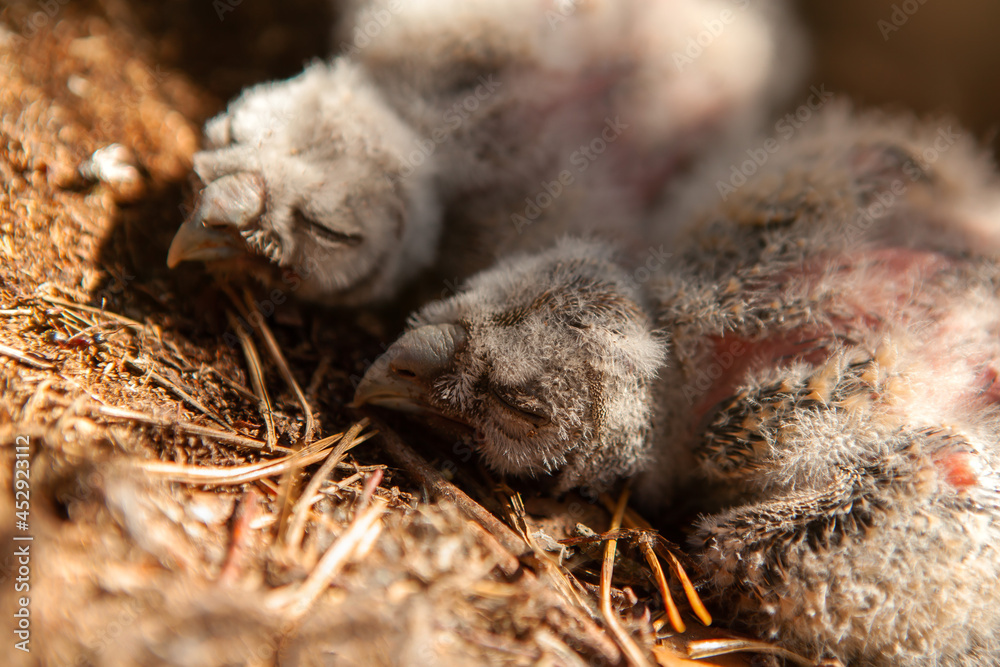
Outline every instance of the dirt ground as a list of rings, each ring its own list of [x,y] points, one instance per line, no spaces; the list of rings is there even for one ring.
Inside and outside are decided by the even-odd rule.
[[[331,311],[287,302],[255,319],[240,286],[220,287],[197,265],[167,270],[166,250],[191,198],[190,166],[202,123],[249,83],[294,75],[308,59],[330,52],[335,11],[331,2],[35,0],[0,4],[0,476],[0,605],[5,665],[226,665],[685,664],[684,651],[700,636],[729,636],[727,631],[701,629],[675,576],[670,584],[690,633],[674,638],[638,532],[622,534],[608,609],[601,606],[602,549],[576,523],[601,534],[613,519],[603,500],[572,498],[557,502],[506,486],[464,453],[408,431],[404,441],[348,408],[355,382],[393,337],[405,312]],[[913,3],[917,9],[893,32],[878,22],[892,21],[893,3],[850,0],[835,14],[831,3],[801,3],[817,33],[815,68],[805,86],[825,84],[869,102],[956,113],[977,135],[993,139],[1000,95],[986,80],[1000,59],[1000,44],[987,33],[1000,10],[985,2]],[[719,658],[717,664],[749,664],[741,658]],[[659,542],[658,558],[669,565],[668,549]],[[243,328],[231,318],[265,323]],[[553,540],[576,537],[567,549]]]

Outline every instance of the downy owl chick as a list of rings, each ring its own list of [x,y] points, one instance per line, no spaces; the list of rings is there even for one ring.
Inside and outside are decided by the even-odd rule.
[[[796,37],[776,4],[765,9],[725,0],[620,1],[450,0],[399,3],[394,0],[363,3],[345,36],[345,52],[329,62],[312,64],[297,77],[248,89],[205,127],[206,148],[195,156],[195,172],[205,185],[193,215],[178,231],[167,260],[172,267],[184,260],[209,261],[222,269],[294,289],[302,298],[335,304],[355,305],[391,298],[405,283],[432,264],[449,278],[468,275],[512,250],[541,248],[565,232],[606,231],[625,241],[651,199],[686,162],[712,144],[746,132],[793,76],[785,53],[796,50]]]
[[[565,238],[545,253],[508,257],[492,269],[470,278],[464,291],[451,299],[430,303],[412,317],[409,329],[370,369],[357,389],[356,402],[383,405],[443,420],[466,436],[490,466],[501,472],[537,476],[555,475],[556,490],[563,491],[582,485],[604,487],[647,466],[654,377],[664,358],[665,346],[654,331],[639,294],[608,248],[597,243]]]
[[[426,306],[359,386],[356,400],[408,409],[466,425],[484,459],[500,471],[552,475],[557,492],[571,485],[604,486],[615,477],[635,473],[640,499],[654,509],[686,504],[701,512],[690,543],[711,588],[737,621],[800,652],[862,665],[990,664],[1000,657],[1000,526],[1000,189],[989,161],[948,124],[926,125],[831,107],[778,150],[742,187],[718,188],[730,169],[702,174],[701,211],[673,242],[677,255],[653,274],[616,266],[604,245],[568,241],[545,253],[518,258],[477,276],[455,298]]]

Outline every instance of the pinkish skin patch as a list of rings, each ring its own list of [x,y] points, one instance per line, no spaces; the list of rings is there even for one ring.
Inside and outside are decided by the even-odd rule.
[[[567,77],[555,72],[544,71],[530,78],[525,74],[525,80],[532,81],[529,86],[559,91],[547,103],[530,109],[530,114],[521,120],[523,132],[524,123],[541,121],[546,122],[554,118],[561,122],[574,122],[572,116],[567,116],[564,110],[595,108],[599,105],[605,105],[610,115],[591,129],[594,140],[601,139],[606,143],[600,158],[605,164],[614,161],[615,167],[602,173],[615,175],[616,181],[614,185],[626,192],[643,207],[650,205],[662,194],[663,189],[680,169],[690,162],[692,156],[725,116],[725,108],[705,113],[703,120],[668,147],[654,146],[655,150],[629,132],[631,124],[623,121],[621,133],[608,138],[604,133],[611,120],[618,122],[619,118],[608,105],[614,98],[615,88],[635,73],[634,66],[620,65],[587,73],[580,77]],[[574,164],[575,169],[568,169],[575,179],[580,168]]]
[[[704,393],[702,399],[694,408],[694,425],[704,425],[721,402],[732,396],[738,387],[746,383],[749,375],[763,368],[771,368],[797,361],[818,365],[829,355],[830,347],[837,338],[859,329],[875,329],[883,322],[879,314],[880,304],[905,309],[916,287],[929,276],[953,266],[953,261],[937,253],[902,248],[874,249],[845,258],[836,265],[823,258],[795,273],[794,277],[809,276],[818,279],[829,276],[830,266],[836,266],[838,273],[863,271],[872,287],[867,302],[856,292],[844,303],[855,317],[835,321],[828,329],[806,328],[794,329],[754,340],[734,335],[712,337],[712,353],[717,359],[726,352],[738,349],[742,351],[727,372],[718,378]],[[933,465],[945,482],[958,492],[965,491],[979,484],[976,454],[963,449],[946,448],[934,454]],[[987,362],[971,392],[982,409],[1000,403],[1000,374],[994,361]],[[778,278],[774,284],[781,284],[784,279]]]
[[[984,370],[981,376],[981,383],[982,389],[976,398],[987,406],[1000,403],[1000,373],[995,366],[989,365]]]
[[[879,314],[891,308],[898,309],[906,307],[914,292],[928,277],[955,266],[953,260],[937,252],[908,248],[877,248],[846,257],[838,268],[843,273],[866,272],[870,289],[853,293],[855,299],[847,298],[844,303],[855,310],[859,319],[866,321],[881,321]]]
[[[730,368],[714,382],[704,394],[701,401],[694,406],[694,424],[701,424],[713,409],[736,392],[737,387],[745,383],[748,376],[761,369],[801,361],[818,365],[829,353],[829,349],[820,342],[821,333],[814,329],[798,329],[784,332],[779,336],[754,340],[733,335],[710,337],[713,347],[713,358],[719,358],[728,353],[738,351]],[[823,339],[829,340],[830,332],[822,332]]]
[[[979,479],[975,467],[975,455],[967,451],[951,449],[946,449],[936,453],[933,462],[946,483],[958,491],[964,491],[978,485]]]
[[[711,411],[733,394],[739,386],[746,384],[748,376],[762,369],[787,365],[796,361],[817,365],[826,359],[837,340],[855,338],[851,333],[876,331],[884,325],[883,313],[892,311],[897,317],[905,314],[913,294],[934,274],[952,267],[955,261],[944,255],[927,250],[893,247],[862,249],[855,253],[830,256],[819,256],[795,270],[772,276],[756,288],[762,290],[775,289],[793,279],[807,279],[815,283],[830,279],[832,274],[845,281],[852,274],[863,276],[864,281],[852,280],[855,290],[844,294],[837,308],[851,316],[835,318],[827,328],[807,327],[776,332],[772,335],[753,339],[732,334],[711,337],[713,358],[717,358],[735,346],[743,351],[729,369],[713,382],[695,405],[692,425],[696,429],[711,418]],[[994,401],[1000,397],[995,375],[988,379],[987,387]],[[923,319],[922,307],[914,318]]]

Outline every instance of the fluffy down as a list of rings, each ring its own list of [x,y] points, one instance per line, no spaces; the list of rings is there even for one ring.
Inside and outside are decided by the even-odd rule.
[[[425,416],[443,415],[468,425],[485,460],[503,472],[552,475],[556,492],[570,485],[602,486],[634,470],[639,496],[653,511],[700,511],[690,548],[704,566],[708,586],[738,621],[816,658],[831,656],[856,665],[979,665],[1000,661],[1000,384],[1000,212],[994,168],[960,129],[945,121],[925,124],[830,106],[741,186],[727,192],[718,188],[738,155],[701,175],[690,199],[661,214],[666,246],[676,254],[652,272],[646,254],[621,256],[616,267],[603,244],[566,243],[539,255],[521,257],[473,278],[459,296],[423,308],[409,333],[386,352],[387,365],[370,370],[358,399],[386,405],[405,393],[407,406]],[[462,344],[437,350],[433,379],[414,365],[400,383],[391,381],[393,361],[421,348],[412,335],[426,326],[463,328]],[[517,390],[490,398],[497,386]],[[671,231],[688,215],[683,232]]]
[[[363,3],[341,37],[343,53],[290,79],[249,88],[205,127],[206,147],[195,158],[195,170],[204,187],[193,215],[180,229],[169,254],[171,267],[185,260],[207,261],[220,270],[277,285],[313,301],[357,305],[391,298],[431,265],[449,279],[466,276],[515,251],[539,249],[565,233],[605,233],[625,242],[640,231],[642,216],[662,188],[695,157],[751,129],[795,74],[784,65],[798,46],[780,11],[718,0],[558,2],[554,0],[449,0]],[[724,27],[698,58],[675,59],[709,23]]]

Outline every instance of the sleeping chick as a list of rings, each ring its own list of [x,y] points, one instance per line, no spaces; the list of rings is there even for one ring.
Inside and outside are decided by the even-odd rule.
[[[793,77],[797,41],[778,4],[764,9],[731,0],[631,1],[444,0],[412,2],[389,0],[363,4],[342,43],[346,51],[329,62],[315,63],[293,79],[251,87],[205,126],[206,149],[195,155],[195,172],[204,185],[193,214],[177,232],[167,260],[172,267],[185,260],[208,261],[222,270],[294,289],[302,298],[333,304],[356,305],[387,299],[431,264],[447,277],[470,275],[512,250],[542,247],[566,232],[605,231],[624,242],[662,186],[707,146],[747,132]]]
[[[563,491],[580,485],[605,486],[648,465],[649,426],[652,408],[652,383],[665,355],[663,341],[658,338],[628,277],[605,246],[577,240],[563,240],[545,253],[504,259],[493,269],[474,276],[459,296],[427,305],[412,318],[410,328],[367,373],[357,390],[356,400],[431,415],[462,427],[489,465],[500,472],[538,476],[555,475],[556,490]]]
[[[702,174],[702,213],[673,241],[678,254],[659,272],[642,271],[640,261],[614,263],[605,244],[566,241],[543,253],[512,258],[472,279],[460,295],[422,308],[407,331],[367,373],[355,401],[400,408],[463,426],[478,453],[496,470],[549,479],[556,493],[576,485],[602,488],[618,477],[633,475],[640,500],[653,510],[688,504],[701,512],[690,543],[711,590],[737,622],[813,658],[834,657],[855,665],[981,665],[1000,660],[1000,331],[1000,186],[989,161],[950,124],[928,125],[830,106],[740,187],[723,189],[729,164]]]

